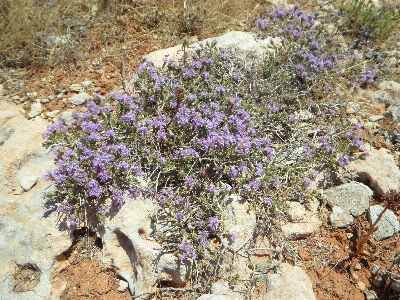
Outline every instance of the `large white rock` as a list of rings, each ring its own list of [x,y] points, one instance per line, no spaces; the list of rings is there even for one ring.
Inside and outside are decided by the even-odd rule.
[[[268,273],[268,284],[267,293],[263,295],[262,300],[309,300],[316,299],[312,288],[312,284],[310,279],[307,275],[301,268],[296,266],[292,266],[286,263],[282,263],[277,269],[276,273]]]
[[[360,215],[366,211],[369,207],[369,201],[373,194],[372,190],[363,184],[356,182],[351,182],[325,190],[323,196],[331,208],[337,206],[356,217]]]
[[[135,299],[145,299],[157,290],[157,283],[160,281],[168,281],[176,285],[181,285],[187,280],[190,269],[190,263],[181,264],[176,256],[169,254],[164,254],[160,252],[161,246],[149,236],[152,231],[152,217],[161,208],[152,201],[148,199],[130,199],[113,218],[105,222],[103,236],[103,255],[102,260],[106,265],[114,267],[118,270],[118,274],[129,284],[129,288]]]
[[[0,260],[0,298],[17,300],[21,299],[50,299],[51,289],[50,281],[52,272],[58,266],[57,257],[71,246],[72,242],[69,231],[60,231],[57,225],[57,216],[55,212],[44,206],[43,192],[49,187],[49,183],[42,180],[45,170],[53,167],[53,156],[48,150],[43,148],[41,135],[48,124],[41,118],[29,121],[19,113],[18,108],[4,103],[0,103],[0,138],[2,142],[1,150],[8,155],[0,155],[0,247],[1,251]],[[13,285],[15,270],[18,265],[23,266],[32,265],[41,273],[39,283],[30,290],[22,293],[13,293]],[[13,195],[12,190],[20,185],[20,178],[22,174],[35,177],[37,182],[35,189],[27,189],[27,192],[21,195]],[[54,300],[60,295],[53,295]]]
[[[393,211],[387,210],[382,216],[381,220],[376,225],[378,229],[373,234],[374,239],[379,240],[390,237],[398,232],[400,228],[399,223],[397,217]],[[381,213],[384,209],[381,205],[375,205],[370,207],[368,214],[368,219],[371,225],[374,224]]]
[[[282,44],[280,38],[269,38],[261,40],[255,39],[252,33],[237,31],[232,31],[215,38],[211,38],[198,42],[194,43],[189,46],[189,50],[199,48],[199,43],[203,43],[215,41],[218,48],[227,48],[233,46],[237,47],[240,52],[247,53],[251,51],[257,53],[261,57],[267,52],[273,52],[276,46],[278,49]],[[155,51],[144,56],[144,59],[149,60],[157,67],[162,67],[165,58],[172,58],[178,61],[182,56],[182,44],[177,46]]]
[[[391,190],[400,191],[400,171],[394,160],[394,159],[389,150],[382,148],[378,150],[373,149],[369,152],[369,156],[364,159],[355,160],[349,164],[348,169],[353,175],[353,177],[358,178],[364,182],[368,182],[370,187],[379,195],[383,195]]]

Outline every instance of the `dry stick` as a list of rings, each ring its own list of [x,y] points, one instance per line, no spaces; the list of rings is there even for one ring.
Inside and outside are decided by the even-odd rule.
[[[126,37],[124,32],[123,37],[123,45],[121,53],[121,73],[122,85],[124,92],[128,94],[128,91],[126,90],[125,77],[125,69],[124,56],[126,49]]]

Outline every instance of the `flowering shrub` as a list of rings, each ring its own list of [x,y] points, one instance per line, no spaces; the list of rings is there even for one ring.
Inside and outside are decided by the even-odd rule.
[[[295,8],[288,11],[278,8],[270,21],[258,20],[257,25],[263,32],[270,23],[291,20],[293,25],[278,33],[300,45],[296,53],[288,51],[270,66],[265,79],[249,76],[249,71],[231,49],[217,49],[215,42],[199,46],[195,51],[185,54],[180,62],[167,59],[160,71],[147,61],[141,65],[133,82],[134,95],[111,94],[107,102],[99,97],[88,103],[87,112],[74,114],[71,121],[61,118],[44,133],[47,146],[52,146],[56,156],[56,169],[46,173],[46,178],[55,182],[57,190],[47,196],[58,202],[58,210],[71,228],[83,221],[96,225],[130,199],[142,196],[155,199],[161,208],[157,216],[157,230],[163,243],[164,250],[177,252],[181,261],[203,257],[216,260],[221,253],[210,246],[210,239],[224,235],[233,243],[239,235],[224,228],[221,216],[228,195],[236,193],[250,203],[257,215],[260,233],[265,229],[264,217],[278,215],[281,203],[287,199],[286,188],[303,193],[323,167],[334,169],[348,164],[351,152],[362,146],[358,129],[347,128],[339,103],[321,104],[306,100],[304,90],[310,92],[315,86],[317,80],[327,79],[336,67],[339,60],[332,51],[325,53],[325,44],[310,35],[307,30],[312,31],[313,18]],[[278,86],[287,85],[286,80],[297,80],[298,85],[286,91],[282,97],[267,97],[268,93],[262,85],[271,78],[274,68],[281,69],[287,61],[284,76],[275,76],[273,82]],[[258,67],[256,75],[266,70],[263,65]],[[307,108],[312,117],[298,112]],[[250,85],[258,89],[253,93],[249,92]],[[95,214],[97,219],[88,218]],[[318,124],[314,119],[323,121]],[[323,90],[329,93],[329,87]]]

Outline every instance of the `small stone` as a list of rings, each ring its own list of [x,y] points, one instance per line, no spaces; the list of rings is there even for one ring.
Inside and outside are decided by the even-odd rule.
[[[373,129],[375,125],[373,122],[366,122],[363,124],[363,128],[368,129]]]
[[[38,180],[38,176],[30,175],[32,176],[28,176],[24,177],[20,180],[20,184],[22,188],[24,191],[28,191],[36,184]]]
[[[375,275],[379,272],[380,268],[380,267],[374,264],[373,264],[370,269],[370,272]]]
[[[292,222],[296,222],[302,220],[304,217],[306,213],[306,210],[304,206],[298,202],[288,202],[288,206],[287,213],[289,217]]]
[[[25,94],[30,98],[30,99],[35,100],[37,96],[37,92],[32,92],[30,93]]]
[[[286,224],[281,227],[282,231],[282,232],[287,240],[297,240],[306,238],[312,235],[315,231],[319,229],[321,222],[318,218],[315,217],[309,220],[312,222],[296,223],[288,223]]]
[[[364,284],[362,281],[358,281],[360,282],[357,282],[357,287],[362,291],[364,291],[366,288],[365,282]]]
[[[26,113],[26,111],[24,109],[20,108],[19,110],[21,114],[25,115]]]
[[[3,84],[0,84],[0,96],[4,96],[6,93],[6,91]]]
[[[377,300],[379,299],[375,291],[367,290],[364,291],[364,292],[366,299],[367,300]]]
[[[223,280],[219,280],[219,281],[214,282],[211,287],[211,293],[213,294],[217,294],[217,295],[221,294],[225,294],[229,292],[230,292],[229,286],[228,282]]]
[[[129,283],[123,280],[120,280],[119,283],[118,292],[123,293],[127,290],[129,285],[127,284]]]
[[[307,121],[311,120],[315,117],[314,114],[307,110],[300,110],[299,112],[295,112],[295,116],[301,121]]]
[[[55,95],[49,95],[47,99],[50,101],[54,100],[56,97]]]
[[[361,264],[359,263],[358,262],[355,266],[356,271],[357,270],[361,270],[362,268]]]
[[[396,216],[394,212],[390,210],[386,210],[381,219],[377,225],[378,229],[373,235],[374,239],[381,240],[385,238],[390,237],[395,234],[399,231],[399,223]],[[380,214],[384,208],[379,205],[375,205],[370,207],[368,215],[368,219],[371,225],[375,222]]]
[[[46,116],[49,118],[53,118],[59,114],[61,112],[58,110],[53,110],[55,111],[46,112]]]
[[[84,90],[86,90],[92,85],[92,81],[86,80],[82,82],[81,81],[81,85]]]
[[[81,92],[82,88],[83,87],[79,84],[72,84],[69,86],[69,90],[73,92],[79,92],[77,93]]]
[[[40,99],[40,102],[44,104],[48,103],[49,102],[51,101],[48,99]]]
[[[333,206],[331,216],[330,214],[330,219],[332,226],[338,228],[342,228],[347,226],[351,224],[353,224],[354,220],[353,216],[348,212],[344,211],[341,207],[337,206]]]
[[[369,121],[374,122],[378,121],[384,118],[384,116],[382,115],[377,115],[369,117]]]
[[[28,118],[33,118],[40,115],[42,113],[43,109],[40,103],[41,102],[38,102],[34,103],[31,107],[31,109],[29,113],[28,114]]]
[[[348,239],[351,239],[354,235],[351,233],[347,233],[346,235]]]
[[[86,93],[80,93],[71,97],[69,100],[71,104],[78,105],[84,104],[89,97],[90,96]]]
[[[356,118],[352,118],[348,121],[353,125],[355,125],[360,123],[358,119]]]
[[[98,86],[96,87],[95,87],[93,91],[96,93],[100,92],[102,88]]]
[[[20,98],[17,94],[16,96],[14,96],[11,98],[15,101],[18,101],[19,103]]]

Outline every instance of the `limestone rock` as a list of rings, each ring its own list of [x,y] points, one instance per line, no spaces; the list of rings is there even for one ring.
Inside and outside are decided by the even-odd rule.
[[[37,102],[33,104],[32,104],[30,112],[28,114],[28,118],[33,118],[41,114],[43,110],[42,106],[39,100],[38,102]]]
[[[381,196],[392,190],[400,191],[400,171],[394,161],[393,157],[388,150],[382,148],[378,150],[373,149],[369,152],[369,156],[363,159],[352,161],[348,167],[348,169],[352,174],[353,179],[357,178],[364,182],[368,182],[370,187],[379,195]]]
[[[382,81],[379,85],[379,90],[375,91],[369,91],[365,90],[361,92],[361,96],[375,103],[382,103],[388,105],[400,105],[400,84],[394,81]]]
[[[248,203],[241,201],[240,196],[236,195],[231,195],[227,201],[227,205],[223,212],[222,219],[221,221],[224,227],[232,233],[237,235],[236,239],[232,243],[230,236],[222,237],[222,242],[226,247],[230,248],[234,251],[236,251],[247,241],[253,236],[254,231],[256,227],[256,216],[254,212],[249,207]]]
[[[286,263],[282,263],[277,269],[277,273],[268,273],[268,284],[267,293],[263,295],[262,300],[276,300],[280,299],[291,300],[309,300],[316,299],[312,288],[312,284],[310,279],[307,275],[301,268],[296,266],[292,266]]]
[[[237,31],[231,31],[219,37],[207,39],[200,42],[197,42],[190,45],[189,48],[194,49],[198,48],[200,43],[213,42],[215,39],[217,48],[226,48],[231,46],[235,46],[241,51],[246,52],[253,51],[261,55],[266,51],[273,51],[274,47],[281,47],[281,40],[278,38],[269,38],[262,40],[256,40],[253,34],[245,32]],[[149,54],[144,57],[145,60],[149,60],[157,67],[162,67],[166,58],[169,59],[173,58],[175,61],[181,58],[182,54],[182,44],[177,46],[173,47],[156,51]]]
[[[29,191],[38,181],[38,176],[34,175],[29,175],[31,176],[22,176],[24,177],[20,180],[20,184],[23,190],[25,191]]]
[[[53,118],[57,116],[60,112],[59,110],[53,110],[55,111],[46,112],[46,116],[49,118]]]
[[[86,93],[82,92],[83,93],[76,94],[69,99],[70,103],[76,105],[81,105],[85,103],[89,97],[90,96]]]
[[[322,224],[322,222],[316,217],[318,216],[314,216],[314,217],[306,222],[302,223],[295,223],[291,222],[284,225],[281,228],[285,238],[289,240],[296,240],[305,238],[312,235],[315,232],[319,229]]]
[[[197,300],[244,300],[245,298],[241,294],[231,292],[233,293],[222,294],[224,295],[216,294],[205,294],[197,298]]]
[[[371,197],[374,193],[368,187],[360,183],[356,182],[352,182],[328,189],[324,191],[324,197],[331,208],[337,206],[341,208],[355,217],[359,216],[369,208],[369,202]]]
[[[351,224],[353,224],[354,220],[353,216],[347,211],[344,211],[341,207],[335,206],[333,206],[331,215],[330,216],[330,220],[333,227],[341,228]]]
[[[106,220],[104,227],[105,229],[102,237],[103,243],[103,254],[102,261],[108,266],[116,267],[118,273],[124,280],[128,282],[130,291],[136,299],[144,299],[147,295],[156,291],[156,287],[159,280],[172,282],[170,284],[181,285],[186,281],[189,274],[190,268],[190,263],[181,264],[175,255],[160,253],[161,246],[149,236],[152,231],[151,224],[151,217],[158,211],[159,206],[147,199],[129,199],[114,218]]]
[[[383,215],[381,220],[377,224],[378,229],[373,235],[374,239],[381,240],[385,238],[390,237],[398,232],[400,228],[399,223],[396,216],[394,212],[388,209]],[[376,221],[379,215],[384,209],[381,205],[375,205],[371,206],[368,214],[368,218],[371,225]]]

